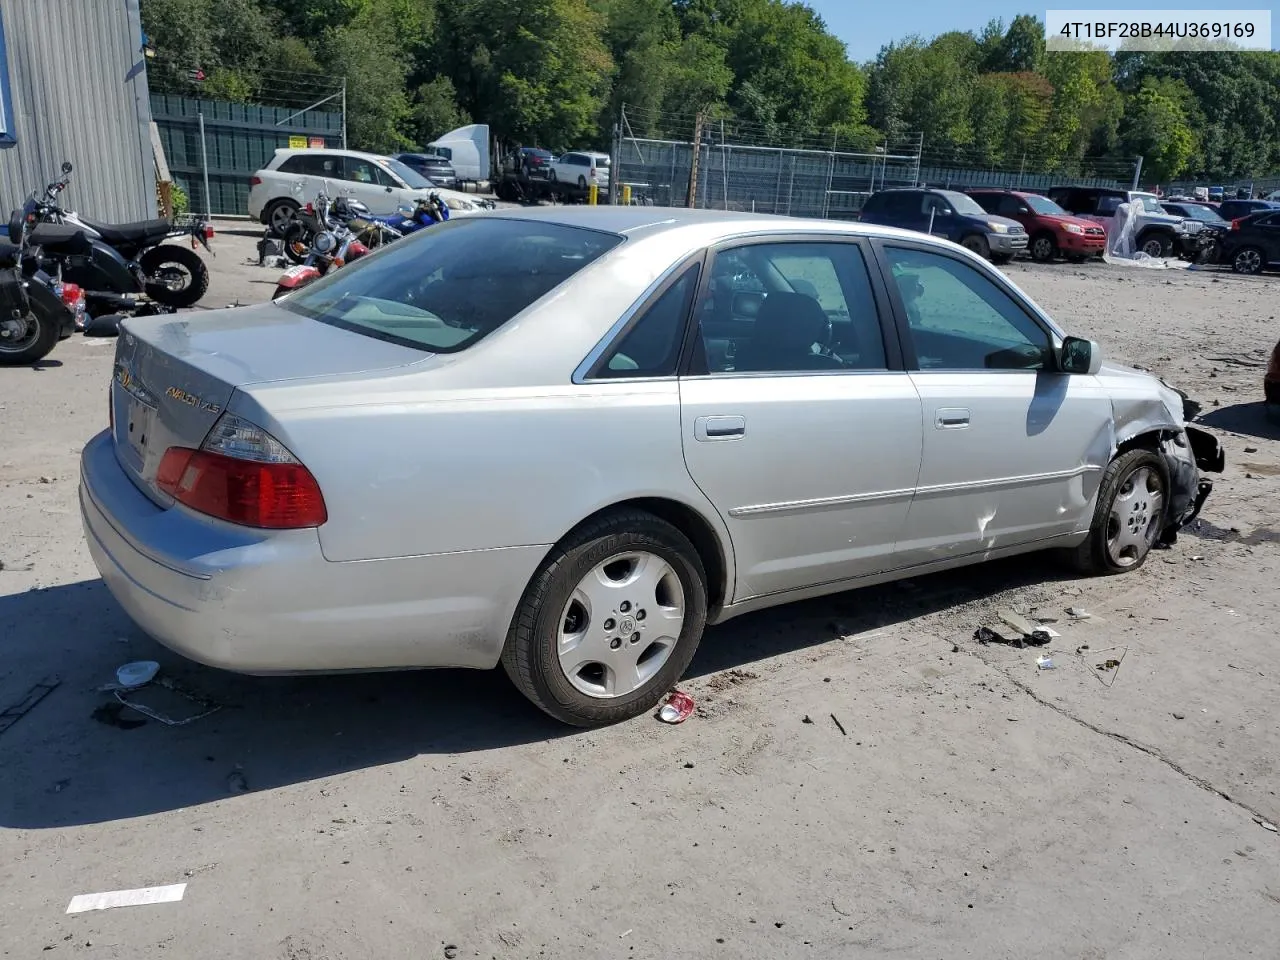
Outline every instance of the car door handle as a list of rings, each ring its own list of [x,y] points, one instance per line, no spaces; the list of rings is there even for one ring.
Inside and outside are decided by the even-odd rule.
[[[696,418],[694,427],[696,440],[704,442],[739,439],[745,435],[745,418],[738,416],[707,416]]]
[[[940,430],[951,429],[960,429],[967,428],[970,424],[970,411],[965,408],[939,408],[936,412],[935,427]]]

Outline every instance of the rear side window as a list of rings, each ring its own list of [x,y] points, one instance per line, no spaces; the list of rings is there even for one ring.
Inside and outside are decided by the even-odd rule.
[[[281,172],[294,174],[334,178],[338,179],[342,178],[341,157],[316,153],[295,154],[286,159],[277,170]]]
[[[594,376],[603,378],[671,376],[675,374],[687,319],[697,287],[700,270],[696,263],[688,269],[647,307],[609,356],[608,360]]]
[[[918,212],[921,199],[921,194],[913,192],[904,191],[884,194],[882,212],[891,215],[903,215]]]
[[[996,213],[1001,200],[1000,195],[990,194],[976,193],[971,195],[974,200],[988,213]]]
[[[623,241],[620,235],[536,221],[509,220],[495,216],[457,219],[416,234],[330,274],[281,301],[280,305],[297,313],[362,334],[438,353],[457,352],[482,339]]]
[[[1022,214],[1023,210],[1023,204],[1017,197],[1010,195],[1004,195],[1000,198],[998,207],[994,212],[1007,217],[1016,217]],[[990,207],[983,206],[989,212],[993,212]]]

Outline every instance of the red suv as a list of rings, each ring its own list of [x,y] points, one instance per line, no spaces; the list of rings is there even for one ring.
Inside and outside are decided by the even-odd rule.
[[[1105,229],[1096,222],[1074,216],[1047,197],[1038,194],[1008,190],[990,189],[973,189],[968,192],[986,212],[1015,220],[1023,225],[1030,238],[1029,251],[1033,259],[1039,262],[1048,262],[1061,255],[1076,263],[1089,257],[1102,255],[1106,245]]]

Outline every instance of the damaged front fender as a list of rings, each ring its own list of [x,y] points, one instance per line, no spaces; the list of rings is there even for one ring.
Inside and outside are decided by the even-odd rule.
[[[1196,519],[1213,488],[1213,482],[1200,471],[1221,473],[1225,466],[1225,455],[1218,440],[1206,432],[1190,426],[1175,432],[1167,432],[1162,435],[1160,451],[1167,467],[1170,489],[1166,525],[1161,534],[1161,542],[1167,544],[1175,542],[1178,531]]]

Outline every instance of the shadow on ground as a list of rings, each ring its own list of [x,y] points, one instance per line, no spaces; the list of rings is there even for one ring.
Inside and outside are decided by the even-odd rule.
[[[581,735],[543,716],[516,692],[501,673],[457,670],[278,678],[245,677],[193,664],[169,652],[138,633],[98,580],[0,597],[0,714],[48,675],[59,674],[62,684],[0,735],[6,789],[0,792],[0,827],[43,829],[129,818],[221,800],[243,783],[257,792],[426,755],[467,753]],[[873,630],[1016,587],[1062,577],[1062,569],[1047,559],[1025,558],[786,606],[740,618],[708,631],[688,675],[699,677],[822,644],[836,637]],[[226,705],[220,712],[185,726],[169,727],[152,719],[130,730],[95,721],[95,710],[114,703],[112,694],[99,691],[122,662],[144,658],[158,659],[165,674]]]
[[[1280,440],[1280,424],[1268,420],[1264,403],[1260,401],[1215,408],[1203,414],[1197,422],[1236,433],[1263,439]]]

